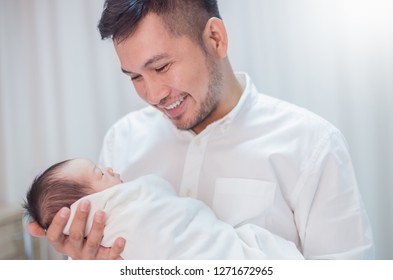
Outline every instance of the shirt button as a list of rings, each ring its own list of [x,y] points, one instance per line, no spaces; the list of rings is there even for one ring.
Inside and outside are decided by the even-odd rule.
[[[201,144],[201,140],[200,139],[196,139],[195,141],[195,145],[200,146]]]
[[[187,188],[186,195],[186,196],[191,197],[192,195],[192,190],[188,189]]]

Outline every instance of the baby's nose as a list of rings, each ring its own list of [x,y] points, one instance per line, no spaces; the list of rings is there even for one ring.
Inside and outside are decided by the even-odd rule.
[[[109,175],[114,176],[114,172],[112,168],[106,168],[107,171]]]

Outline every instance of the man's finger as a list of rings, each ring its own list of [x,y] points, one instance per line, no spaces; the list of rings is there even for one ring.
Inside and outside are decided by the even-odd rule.
[[[106,217],[105,212],[101,211],[99,211],[95,213],[93,222],[92,227],[90,231],[83,249],[84,253],[84,258],[91,259],[95,259],[99,250],[101,241],[102,241],[105,224]]]
[[[84,200],[79,204],[72,222],[70,228],[69,239],[70,247],[74,249],[78,252],[80,253],[83,247],[85,231],[87,220],[90,209],[90,202],[86,200]],[[74,256],[74,258],[76,257],[78,256]]]
[[[125,247],[125,239],[120,237],[115,240],[113,247],[106,247],[100,246],[99,249],[97,256],[96,254],[96,259],[99,260],[121,260],[123,259],[120,254],[122,253]]]
[[[70,209],[65,207],[64,207],[58,211],[50,225],[46,233],[46,235],[48,240],[55,249],[59,252],[64,253],[63,251],[65,236],[63,233],[64,228],[68,220],[70,213]]]
[[[120,237],[116,239],[113,246],[110,251],[110,254],[109,259],[114,259],[118,260],[123,259],[120,254],[122,253],[125,247],[126,242],[127,241],[123,238]]]
[[[36,222],[33,222],[28,225],[27,229],[30,234],[35,237],[41,237],[45,236],[46,233],[44,229]]]

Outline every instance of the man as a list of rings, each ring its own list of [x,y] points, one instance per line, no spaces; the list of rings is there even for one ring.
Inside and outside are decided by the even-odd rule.
[[[364,259],[373,257],[373,246],[371,230],[359,193],[350,157],[341,133],[329,123],[308,111],[282,101],[258,93],[247,74],[233,72],[227,55],[228,39],[224,24],[219,15],[216,1],[178,0],[169,1],[107,0],[99,26],[102,38],[112,38],[123,72],[130,77],[138,93],[150,106],[140,111],[130,113],[113,125],[106,135],[101,155],[101,164],[118,170],[125,181],[131,180],[147,173],[159,174],[174,185],[179,196],[187,196],[203,201],[225,225],[217,231],[202,226],[201,233],[209,237],[206,246],[214,244],[215,248],[206,258],[235,258],[239,259],[258,258],[275,258],[278,250],[289,259],[295,258],[300,252],[305,259]],[[118,258],[126,240],[119,237],[112,248],[99,247],[105,220],[104,212],[97,212],[91,233],[84,240],[83,235],[90,204],[84,203],[76,214],[68,238],[62,232],[69,215],[69,209],[61,209],[47,232],[47,237],[56,250],[74,258]],[[202,251],[189,237],[186,243],[175,241],[165,249],[169,251],[179,246],[187,246],[188,250]],[[34,235],[43,235],[42,229],[31,223],[29,230]],[[229,244],[235,247],[229,256],[225,251]],[[153,247],[155,240],[139,240]],[[148,222],[154,225],[154,217]],[[152,226],[152,230],[161,230]],[[195,258],[202,257],[196,253]]]

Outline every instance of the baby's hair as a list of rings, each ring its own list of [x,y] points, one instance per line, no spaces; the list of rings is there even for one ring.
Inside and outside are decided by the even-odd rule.
[[[63,176],[61,172],[62,168],[72,160],[66,160],[55,164],[48,168],[41,174],[35,177],[31,186],[26,195],[26,200],[23,204],[23,208],[26,210],[25,215],[29,217],[31,221],[36,221],[42,228],[47,229],[52,221],[56,213],[63,207],[69,207],[76,201],[91,192],[91,188],[87,183],[69,179]]]

